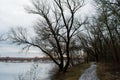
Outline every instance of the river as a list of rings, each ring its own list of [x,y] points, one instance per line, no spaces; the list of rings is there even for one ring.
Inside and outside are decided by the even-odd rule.
[[[24,80],[24,79],[27,80],[33,80],[33,78],[36,78],[36,80],[50,80],[50,76],[51,74],[50,72],[54,66],[54,63],[41,63],[43,62],[38,63],[28,62],[24,63],[26,62],[21,63],[17,63],[7,62],[8,63],[4,62],[0,62],[0,80],[21,80],[19,79]]]

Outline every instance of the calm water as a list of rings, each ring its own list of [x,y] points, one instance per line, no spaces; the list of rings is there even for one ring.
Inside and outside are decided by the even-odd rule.
[[[52,63],[31,63],[33,62],[25,63],[10,63],[0,62],[0,80],[17,80],[21,79],[32,80],[32,78],[39,78],[35,80],[50,80],[50,75],[51,73],[50,72],[54,66],[54,64]]]

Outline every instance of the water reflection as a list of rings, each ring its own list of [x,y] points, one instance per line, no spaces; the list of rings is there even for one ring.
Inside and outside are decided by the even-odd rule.
[[[0,80],[50,80],[51,72],[52,68],[55,66],[54,63],[10,63],[0,62]]]
[[[31,66],[30,70],[25,73],[21,74],[18,76],[18,80],[52,80],[50,78],[51,74],[52,73],[50,73],[52,69],[54,66],[54,64],[52,63],[35,63]]]

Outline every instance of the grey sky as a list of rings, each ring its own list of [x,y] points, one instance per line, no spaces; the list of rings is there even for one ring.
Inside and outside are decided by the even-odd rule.
[[[0,0],[0,34],[4,33],[8,31],[10,27],[15,27],[20,26],[27,27],[31,27],[31,26],[36,19],[34,15],[29,14],[24,10],[24,6],[26,5],[30,5],[30,0]],[[5,42],[1,42],[0,45],[0,56],[15,56],[24,57],[39,56],[40,54],[39,55],[39,50],[35,49],[37,48],[33,49],[33,47],[29,52],[29,54],[24,54],[23,52],[19,52],[21,51],[21,48],[17,46],[12,45]],[[23,54],[18,54],[21,53]]]
[[[6,29],[10,28],[11,27],[22,26],[26,27],[31,26],[31,25],[35,20],[36,19],[35,15],[29,14],[24,10],[24,6],[26,5],[30,5],[30,1],[32,0],[0,0],[0,32],[3,31],[7,31]],[[90,1],[92,0],[86,0],[89,1],[85,7],[82,12],[86,14],[88,14],[91,10],[92,6],[91,8]]]
[[[26,12],[24,9],[24,6],[30,4],[30,0],[0,0],[0,31],[5,31],[9,30],[7,29],[11,27],[22,26],[26,27],[30,26],[35,19],[35,16],[27,13]]]

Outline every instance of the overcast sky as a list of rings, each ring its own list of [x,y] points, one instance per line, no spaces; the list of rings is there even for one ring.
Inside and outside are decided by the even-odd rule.
[[[21,26],[27,27],[31,26],[36,19],[35,15],[29,14],[24,10],[24,6],[29,5],[30,5],[30,1],[32,0],[0,0],[0,32],[3,31],[7,31],[10,27],[14,27]],[[92,8],[90,4],[90,2],[92,0],[86,0],[89,1],[89,3],[87,3],[87,4],[83,10],[84,13],[88,13],[90,12],[91,14],[91,8]]]
[[[37,17],[35,15],[29,14],[24,10],[24,8],[26,5],[30,5],[30,1],[32,0],[0,0],[0,34],[2,34],[8,31],[10,29],[8,28],[20,26],[27,27],[27,28],[32,26],[34,22],[35,22]],[[82,14],[86,15],[84,14],[90,15],[92,14],[93,8],[91,4],[92,3],[91,0],[85,0],[90,3],[85,4],[87,5],[82,9],[82,11],[83,9]],[[4,53],[6,53],[5,56],[7,53],[5,51],[7,50],[5,49],[9,49],[6,51],[8,52],[12,51],[13,53],[13,50],[17,52],[18,51],[15,47],[11,47],[7,45],[4,45],[4,47],[2,43],[2,47],[0,42],[0,51],[2,51],[4,51],[0,53],[0,55],[4,55],[3,53],[4,52]],[[34,52],[33,50],[32,52]]]
[[[26,5],[29,5],[30,4],[30,0],[0,0],[0,33],[2,31],[6,31],[11,27],[23,26],[26,27],[31,26],[32,22],[35,20],[35,16],[27,13],[24,9],[25,4]]]

